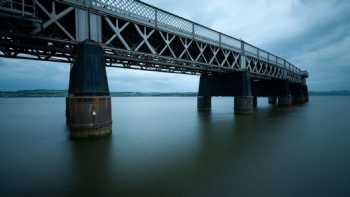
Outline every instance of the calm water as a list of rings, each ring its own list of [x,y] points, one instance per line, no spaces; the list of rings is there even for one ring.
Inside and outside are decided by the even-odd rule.
[[[95,195],[114,196],[281,196],[350,196],[350,97],[313,97],[308,105],[284,109],[267,106],[267,100],[259,100],[259,109],[253,116],[233,116],[233,98],[214,98],[212,113],[199,113],[196,109],[196,98],[113,98],[113,133],[111,137],[97,140],[70,141],[65,123],[65,100],[61,98],[9,99],[0,99],[0,122],[1,126],[0,151],[0,196],[75,196],[80,195],[91,196]]]

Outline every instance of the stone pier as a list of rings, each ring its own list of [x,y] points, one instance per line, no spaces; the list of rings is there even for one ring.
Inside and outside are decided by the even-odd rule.
[[[100,45],[92,41],[85,41],[80,43],[77,50],[77,60],[73,65],[70,72],[69,90],[66,101],[66,111],[67,123],[69,127],[71,136],[74,138],[79,138],[103,136],[111,134],[112,128],[111,99],[108,84],[105,66],[104,52]]]

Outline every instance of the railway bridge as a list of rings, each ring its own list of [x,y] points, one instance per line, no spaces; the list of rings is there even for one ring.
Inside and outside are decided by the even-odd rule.
[[[308,102],[308,92],[306,82],[309,73],[300,69],[285,59],[257,47],[244,41],[225,34],[153,6],[137,0],[0,0],[0,57],[17,58],[45,61],[65,62],[71,64],[69,88],[66,103],[67,124],[69,125],[73,137],[99,136],[111,133],[112,118],[111,109],[111,101],[106,72],[106,66],[150,71],[196,75],[200,76],[197,106],[199,110],[207,110],[211,108],[211,96],[234,96],[234,110],[236,114],[246,114],[253,113],[257,102],[257,97],[268,97],[270,104],[281,106],[289,106],[293,104],[302,104]]]

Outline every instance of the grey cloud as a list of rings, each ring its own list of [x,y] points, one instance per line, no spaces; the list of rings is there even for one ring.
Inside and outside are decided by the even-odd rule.
[[[283,1],[271,0],[261,0],[239,1],[223,0],[214,2],[207,0],[202,1],[198,0],[188,1],[180,0],[176,5],[165,1],[157,0],[159,1],[149,1],[173,10],[187,10],[185,12],[190,19],[196,20],[224,32],[251,42],[278,55],[286,58],[304,69],[307,69],[310,73],[310,79],[309,81],[311,89],[324,90],[335,88],[342,89],[350,89],[349,68],[349,62],[348,49],[350,49],[349,40],[350,24],[349,20],[350,16],[350,1],[342,0],[331,0],[327,1],[309,0],[287,0]],[[207,15],[212,18],[207,20]]]
[[[66,89],[68,85],[69,70],[69,66],[66,64],[48,62],[32,61],[28,60],[8,59],[1,59],[2,63],[0,75],[0,90],[6,90],[29,89]]]
[[[198,76],[181,75],[177,74],[161,73],[149,72],[145,71],[127,70],[112,68],[108,68],[108,77],[110,85],[112,91],[139,91],[143,92],[147,91],[156,92],[192,91],[196,91],[198,87]]]

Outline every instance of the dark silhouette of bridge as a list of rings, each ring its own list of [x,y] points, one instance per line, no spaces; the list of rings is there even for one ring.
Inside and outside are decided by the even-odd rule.
[[[71,129],[73,136],[80,137],[102,135],[111,133],[112,118],[111,111],[111,99],[106,74],[105,66],[161,72],[200,75],[200,82],[198,96],[198,110],[207,110],[211,108],[211,96],[234,96],[235,114],[248,114],[253,112],[257,104],[257,97],[268,97],[270,105],[289,106],[293,104],[302,104],[308,102],[308,92],[306,82],[308,71],[303,71],[286,60],[254,46],[244,41],[227,35],[137,0],[0,0],[0,56],[10,58],[17,58],[70,63],[72,65],[70,75],[69,92],[66,103],[67,117],[67,122]]]

